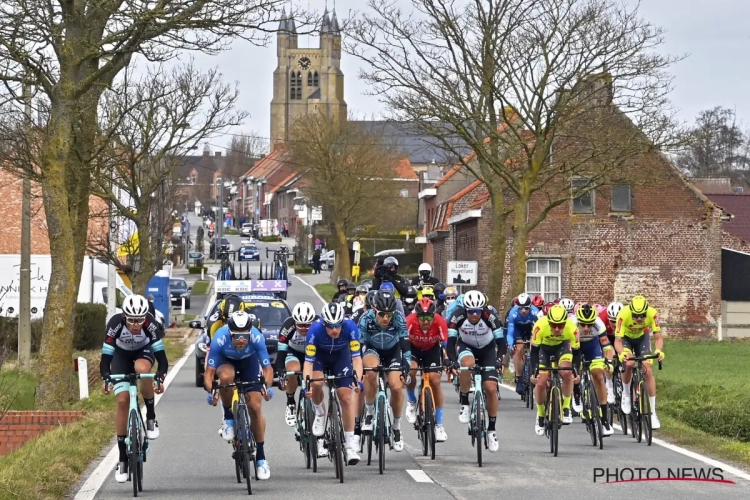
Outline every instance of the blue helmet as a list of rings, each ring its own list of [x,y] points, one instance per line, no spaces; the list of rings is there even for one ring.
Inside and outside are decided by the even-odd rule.
[[[379,290],[384,291],[393,291],[395,290],[395,286],[390,282],[382,282],[380,286]]]

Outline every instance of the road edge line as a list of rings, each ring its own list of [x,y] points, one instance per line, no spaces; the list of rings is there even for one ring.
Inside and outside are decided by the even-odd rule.
[[[692,451],[657,438],[653,438],[652,443],[691,458],[702,462],[713,467],[721,468],[722,470],[742,479],[750,481],[750,475],[738,468]],[[515,387],[502,383],[501,386],[516,394]],[[611,423],[612,427],[622,431],[621,425]]]
[[[435,483],[423,469],[406,469],[406,471],[412,478],[415,482],[420,483]]]
[[[307,286],[312,290],[324,306],[327,303],[320,294],[314,286],[307,282],[306,281],[295,274],[291,276],[294,277]]]

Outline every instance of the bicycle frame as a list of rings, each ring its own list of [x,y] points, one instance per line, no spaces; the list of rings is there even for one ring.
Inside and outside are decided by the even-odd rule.
[[[583,372],[581,376],[582,400],[583,407],[582,418],[591,436],[593,446],[598,446],[603,450],[603,432],[601,420],[601,415],[599,414],[600,404],[590,369],[591,361],[584,361],[583,366]]]
[[[631,410],[630,417],[633,436],[640,443],[644,434],[645,434],[647,445],[651,447],[652,441],[652,433],[651,412],[649,394],[646,385],[643,363],[648,360],[657,359],[658,355],[652,354],[644,356],[627,358],[626,361],[631,361],[635,362],[631,380]],[[662,363],[660,360],[658,363],[660,371],[662,368]]]
[[[371,458],[371,454],[372,440],[377,438],[379,457],[379,471],[382,475],[385,467],[385,452],[384,448],[386,441],[390,449],[393,449],[390,400],[387,393],[389,386],[386,374],[395,371],[401,371],[401,368],[386,368],[379,364],[377,367],[363,368],[364,372],[370,371],[377,373],[378,389],[375,398],[375,412],[373,416],[373,428],[371,433],[367,434],[368,450],[368,465],[370,464]],[[379,419],[381,408],[383,412],[382,428]]]
[[[537,367],[534,378],[538,378],[540,371],[549,372],[547,392],[545,403],[545,434],[550,440],[550,451],[556,458],[558,454],[558,435],[559,429],[562,425],[563,402],[562,387],[562,378],[559,371],[575,371],[574,367],[559,367],[554,357],[550,357],[550,367],[541,368]]]
[[[486,399],[482,379],[482,372],[495,370],[496,366],[480,366],[476,364],[471,367],[460,367],[458,371],[471,371],[473,374],[474,396],[470,408],[469,434],[471,435],[472,445],[474,447],[476,439],[478,466],[482,467],[482,444],[484,444],[484,448],[488,449],[487,434],[485,431],[485,425]]]
[[[328,403],[328,408],[326,414],[326,429],[327,447],[329,451],[329,460],[334,461],[336,477],[340,480],[340,484],[344,482],[344,465],[345,463],[343,450],[345,442],[343,426],[343,416],[341,412],[341,405],[338,397],[337,390],[333,381],[349,377],[347,376],[337,376],[329,374],[324,374],[324,376],[319,378],[314,378],[307,377],[305,384],[306,391],[310,389],[310,383],[320,381],[327,382],[329,394]],[[336,419],[331,418],[335,404],[337,409],[336,414]],[[331,456],[331,444],[333,444],[333,456]],[[356,373],[353,373],[353,377],[356,383]]]
[[[411,370],[417,373],[422,373],[418,403],[419,412],[417,416],[417,420],[414,425],[419,434],[422,445],[423,456],[427,456],[430,451],[432,461],[435,460],[435,429],[436,421],[435,414],[436,408],[434,392],[430,383],[429,373],[439,373],[443,369],[436,367],[433,368],[412,368]]]

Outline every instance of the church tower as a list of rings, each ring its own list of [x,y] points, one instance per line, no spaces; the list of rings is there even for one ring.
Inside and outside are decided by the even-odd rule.
[[[273,98],[271,102],[271,138],[272,148],[281,143],[289,141],[294,120],[300,116],[323,111],[342,120],[347,120],[347,105],[344,99],[344,75],[340,69],[341,55],[341,32],[335,9],[330,16],[326,7],[320,30],[320,42],[318,48],[299,48],[295,20],[283,12],[277,35],[277,66],[273,76]]]

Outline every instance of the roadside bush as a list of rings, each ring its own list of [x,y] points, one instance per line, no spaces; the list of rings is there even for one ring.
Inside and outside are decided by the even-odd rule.
[[[293,268],[296,274],[310,274],[313,272],[313,268],[312,268],[308,266],[295,266],[291,267]]]
[[[5,348],[10,351],[18,352],[18,317],[0,317],[0,349]],[[31,321],[32,347],[32,352],[38,352],[41,344],[42,330],[42,319],[36,319]]]
[[[206,266],[189,266],[188,269],[189,274],[200,274],[202,270],[206,272],[209,270]]]
[[[262,242],[278,242],[282,241],[281,237],[279,236],[270,235],[268,236],[264,236],[258,239]]]

